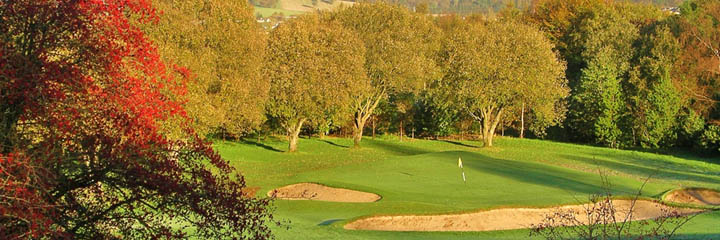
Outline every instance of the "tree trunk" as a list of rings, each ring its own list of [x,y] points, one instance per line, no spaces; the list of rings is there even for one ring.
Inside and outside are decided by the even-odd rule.
[[[520,137],[521,139],[524,138],[524,115],[525,105],[523,102],[521,113],[521,122]]]
[[[288,152],[296,152],[297,148],[297,143],[299,138],[299,134],[300,132],[305,119],[300,119],[297,124],[298,125],[289,128],[288,131],[289,147]]]
[[[360,143],[362,139],[363,133],[363,132],[362,128],[356,128],[355,130],[354,128],[353,139],[355,149],[360,147]]]
[[[358,115],[355,120],[355,123],[353,131],[353,137],[354,147],[356,148],[360,147],[360,143],[362,139],[364,126],[365,124],[365,119],[363,119],[363,117]]]
[[[503,108],[499,108],[498,112],[494,114],[494,108],[483,109],[483,114],[482,122],[483,130],[482,128],[484,147],[493,147],[493,139],[496,129],[496,128],[500,121],[503,112]]]
[[[403,141],[404,131],[403,126],[403,122],[401,119],[400,124],[400,131],[399,133],[400,141]]]
[[[385,93],[384,88],[380,93],[376,95],[363,104],[360,104],[356,110],[354,121],[353,137],[354,143],[354,148],[359,148],[362,138],[363,134],[364,126],[367,120],[372,116],[373,112],[378,105]],[[373,124],[373,136],[374,134],[374,122]]]
[[[376,131],[376,118],[374,115],[372,118],[372,138],[375,139]]]

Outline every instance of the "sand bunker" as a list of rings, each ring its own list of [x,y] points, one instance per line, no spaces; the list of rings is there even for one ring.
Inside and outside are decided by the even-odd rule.
[[[666,201],[680,203],[685,203],[701,205],[720,205],[720,192],[712,190],[706,189],[679,189],[671,192],[665,195],[664,200]]]
[[[300,183],[279,188],[268,192],[268,196],[275,194],[276,198],[290,200],[313,200],[339,202],[374,202],[382,198],[377,194],[339,188],[335,188],[312,183]]]
[[[574,205],[550,208],[518,208],[498,209],[471,213],[424,216],[382,216],[360,219],[344,225],[344,229],[361,230],[402,231],[488,231],[530,228],[534,224],[541,224],[546,216],[559,212],[574,211],[578,220],[584,223],[588,222],[585,212],[585,208],[591,205]],[[634,207],[632,220],[641,220],[659,218],[663,213],[663,208],[668,211],[669,207],[650,201],[638,200]],[[616,217],[623,220],[631,206],[631,200],[614,200],[613,203],[617,212]],[[670,209],[682,214],[689,214],[701,212],[703,210],[689,209]]]

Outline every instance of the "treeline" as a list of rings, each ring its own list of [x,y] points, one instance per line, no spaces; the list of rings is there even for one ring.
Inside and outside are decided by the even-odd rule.
[[[567,117],[561,126],[565,128],[553,138],[578,142],[595,143],[612,147],[641,147],[645,148],[692,147],[718,153],[718,113],[720,56],[717,52],[719,32],[720,2],[708,0],[698,0],[684,2],[680,7],[680,14],[670,14],[648,6],[622,3],[611,4],[600,1],[549,1],[520,16],[525,21],[539,27],[553,40],[556,50],[567,63],[566,75],[572,94],[567,98],[568,108]]]
[[[528,9],[540,4],[543,0],[390,0],[384,2],[404,6],[410,9],[417,10],[417,8],[428,8],[430,13],[439,14],[494,14],[509,6],[516,7],[520,9]],[[632,2],[646,4],[653,4],[660,7],[678,7],[684,0],[629,0]],[[249,2],[255,6],[270,8],[276,7],[278,0],[250,0]],[[348,0],[352,2],[375,2],[373,1],[364,1]]]
[[[321,12],[289,20],[267,34],[254,24],[249,6],[211,1],[200,4],[157,4],[164,14],[161,25],[147,28],[166,57],[191,68],[197,78],[186,97],[189,113],[202,133],[223,137],[241,137],[250,134],[280,133],[288,135],[292,151],[300,134],[352,133],[358,146],[367,131],[436,138],[457,134],[477,133],[489,147],[495,134],[526,136],[600,145],[617,148],[654,148],[688,147],[716,153],[720,150],[719,74],[720,2],[708,0],[693,0],[682,3],[679,15],[648,4],[616,3],[599,0],[536,0],[528,9],[505,8],[494,15],[446,16],[432,17],[428,8],[410,9],[386,3],[363,3],[333,12]]]
[[[497,13],[509,6],[513,6],[524,10],[542,4],[543,0],[391,0],[390,3],[402,5],[411,9],[415,9],[420,6],[425,5],[429,8],[431,13],[442,14],[477,14],[475,13],[492,14]],[[646,4],[653,4],[660,7],[678,7],[684,0],[629,0],[626,2],[630,2]],[[625,2],[623,1],[614,1],[617,2]]]

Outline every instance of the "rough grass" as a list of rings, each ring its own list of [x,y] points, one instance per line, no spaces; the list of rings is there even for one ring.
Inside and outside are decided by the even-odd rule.
[[[356,231],[345,230],[341,227],[350,220],[371,215],[406,214],[425,214],[472,211],[503,207],[528,206],[537,207],[576,203],[587,201],[588,195],[601,192],[599,170],[611,174],[612,188],[616,195],[632,195],[640,186],[644,178],[650,175],[655,176],[642,193],[643,197],[659,199],[666,191],[682,187],[700,187],[720,189],[720,164],[717,159],[707,159],[685,155],[680,157],[633,151],[627,151],[545,141],[504,138],[497,139],[497,147],[487,149],[478,147],[481,143],[466,141],[440,141],[418,140],[400,142],[393,139],[375,139],[365,138],[361,149],[348,148],[353,144],[350,139],[331,138],[325,139],[301,139],[298,153],[285,153],[286,141],[273,138],[259,143],[252,140],[235,142],[216,142],[216,148],[245,176],[249,186],[259,187],[258,196],[274,188],[300,182],[315,182],[334,187],[341,187],[380,194],[384,198],[374,203],[343,203],[276,200],[276,217],[282,220],[290,220],[290,229],[274,228],[279,239],[512,239],[527,238],[528,230],[485,232],[455,232],[443,233]],[[682,238],[720,238],[720,211],[698,216],[681,231]],[[458,157],[462,157],[468,181],[463,183],[457,163]]]

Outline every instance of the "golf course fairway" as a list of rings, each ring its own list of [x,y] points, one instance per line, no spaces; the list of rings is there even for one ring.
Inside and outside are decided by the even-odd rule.
[[[304,138],[300,140],[297,153],[286,153],[287,141],[272,137],[260,142],[254,140],[236,141],[216,141],[215,148],[246,178],[247,186],[260,188],[255,195],[263,197],[274,189],[300,183],[308,183],[380,195],[380,200],[365,202],[343,202],[277,199],[273,202],[275,219],[282,223],[272,229],[279,239],[529,239],[529,229],[490,231],[437,232],[350,230],[343,227],[354,220],[377,216],[455,214],[505,208],[540,208],[587,203],[590,195],[604,192],[600,172],[608,176],[614,197],[633,196],[641,187],[646,177],[651,176],[641,193],[641,199],[660,201],[665,194],[675,190],[687,188],[720,189],[720,160],[700,157],[687,153],[659,154],[628,150],[621,150],[529,139],[499,138],[493,148],[482,148],[481,143],[473,141],[415,140],[400,141],[392,137],[362,139],[362,148],[352,148],[352,140],[340,138]],[[720,239],[720,211],[713,211],[717,206],[708,205],[704,211],[679,230],[677,237],[681,239]],[[462,159],[463,169],[458,168],[458,158]],[[466,182],[461,177],[464,169]]]

